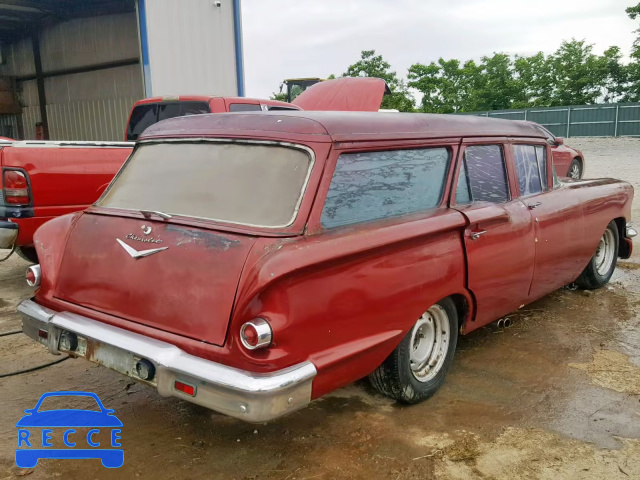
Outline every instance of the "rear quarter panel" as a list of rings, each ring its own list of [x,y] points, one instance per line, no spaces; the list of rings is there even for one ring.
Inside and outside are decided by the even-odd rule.
[[[460,230],[464,223],[463,215],[443,207],[421,218],[399,223],[386,221],[312,236],[280,240],[259,239],[250,255],[240,283],[228,347],[270,369],[286,360],[287,366],[309,359],[316,365],[318,372],[313,388],[314,398],[365,376],[378,367],[397,345],[424,311],[437,301],[452,294],[463,294],[471,302],[465,291],[466,272]],[[275,345],[264,351],[248,352],[236,344],[241,323],[257,316],[267,318],[273,328]]]
[[[631,210],[634,192],[632,186],[626,182],[618,180],[604,178],[606,179],[580,180],[568,180],[564,182],[562,188],[567,190],[569,194],[578,196],[580,200],[584,222],[584,228],[581,236],[576,233],[576,248],[582,259],[582,270],[586,266],[593,255],[607,226],[612,220],[619,219],[622,224],[631,221]]]

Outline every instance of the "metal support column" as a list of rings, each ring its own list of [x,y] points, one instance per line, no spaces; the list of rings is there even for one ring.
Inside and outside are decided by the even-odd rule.
[[[618,128],[619,110],[619,106],[617,103],[616,108],[615,116],[614,133],[614,137],[617,137],[618,135]]]
[[[31,38],[34,60],[38,95],[38,99],[44,139],[49,141],[49,128],[46,107],[46,98],[44,80],[43,74],[39,41],[39,35],[37,32],[32,34]]]

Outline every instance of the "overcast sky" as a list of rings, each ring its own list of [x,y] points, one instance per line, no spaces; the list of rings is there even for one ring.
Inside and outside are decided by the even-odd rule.
[[[555,51],[563,39],[584,39],[595,45],[595,52],[599,54],[611,45],[618,45],[626,55],[630,49],[638,22],[629,20],[623,10],[638,0],[345,0],[242,0],[246,94],[253,97],[266,97],[278,89],[282,79],[300,77],[326,77],[333,73],[339,76],[351,64],[358,60],[362,50],[376,49],[402,77],[406,76],[407,67],[416,62],[428,63],[439,58],[474,59],[497,52],[531,54],[541,50],[548,54]]]

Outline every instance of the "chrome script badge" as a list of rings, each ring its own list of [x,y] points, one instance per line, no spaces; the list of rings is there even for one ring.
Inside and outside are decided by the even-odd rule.
[[[132,258],[137,259],[149,256],[162,251],[168,249],[168,247],[164,247],[160,248],[138,251],[128,245],[121,240],[116,238],[117,241]]]

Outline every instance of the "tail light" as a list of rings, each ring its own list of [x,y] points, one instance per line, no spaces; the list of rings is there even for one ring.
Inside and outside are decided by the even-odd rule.
[[[271,327],[267,321],[262,318],[256,318],[243,324],[240,330],[240,337],[242,345],[249,350],[254,350],[267,347],[272,343],[273,335]]]
[[[31,266],[27,271],[26,278],[27,284],[31,287],[36,287],[40,285],[41,281],[41,269],[39,264]]]
[[[28,205],[30,202],[30,196],[29,187],[26,174],[17,170],[4,170],[3,175],[3,180],[4,200],[7,205]]]

